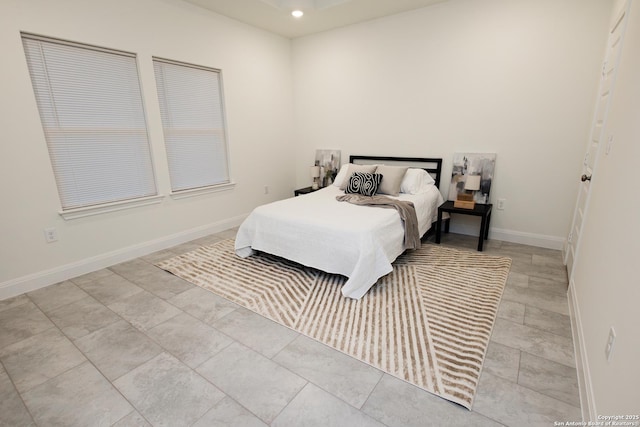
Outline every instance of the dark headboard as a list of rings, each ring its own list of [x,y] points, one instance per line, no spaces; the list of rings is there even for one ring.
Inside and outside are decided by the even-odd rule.
[[[439,188],[442,170],[442,158],[426,158],[404,157],[369,156],[352,155],[348,158],[350,163],[367,164],[372,164],[384,162],[386,165],[393,166],[407,166],[424,169],[431,174],[434,179],[436,186]]]

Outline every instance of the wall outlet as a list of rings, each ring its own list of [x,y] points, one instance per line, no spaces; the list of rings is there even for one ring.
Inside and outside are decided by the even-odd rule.
[[[506,199],[498,199],[496,208],[499,210],[504,210],[505,208]]]
[[[47,243],[50,243],[55,242],[58,240],[58,236],[57,231],[55,228],[46,228],[44,229],[45,239]]]
[[[270,186],[266,185],[264,187],[264,192],[265,196],[267,194],[269,194],[269,187]]]

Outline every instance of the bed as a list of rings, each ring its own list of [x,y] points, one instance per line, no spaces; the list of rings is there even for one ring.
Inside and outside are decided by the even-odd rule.
[[[261,251],[330,273],[346,276],[347,280],[341,290],[345,297],[360,299],[375,284],[378,279],[392,271],[392,264],[398,256],[404,252],[405,230],[397,210],[355,205],[337,201],[336,197],[345,193],[338,185],[343,183],[350,165],[362,165],[355,168],[371,165],[386,165],[388,170],[393,167],[411,167],[402,180],[401,192],[392,198],[411,201],[415,207],[420,236],[425,235],[437,218],[437,207],[444,202],[439,190],[442,159],[430,158],[350,156],[349,164],[343,165],[333,184],[311,193],[256,207],[239,228],[235,243],[236,254],[243,258],[253,255],[255,251]]]

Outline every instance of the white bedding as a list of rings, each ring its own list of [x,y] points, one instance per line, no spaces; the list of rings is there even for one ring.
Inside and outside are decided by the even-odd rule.
[[[391,263],[403,252],[404,229],[397,210],[355,205],[335,200],[336,196],[345,193],[337,187],[332,185],[312,193],[279,201],[257,207],[242,224],[237,234],[235,245],[236,253],[242,257],[250,256],[256,250],[279,256],[326,272],[340,274],[349,278],[341,290],[344,296],[359,299],[376,283],[377,279],[393,271]],[[418,217],[420,234],[423,235],[437,218],[437,207],[444,201],[436,185],[432,185],[427,191],[419,194],[400,194],[397,199],[413,201]]]

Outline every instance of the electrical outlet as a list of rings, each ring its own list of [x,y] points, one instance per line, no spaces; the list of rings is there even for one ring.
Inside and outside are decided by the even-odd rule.
[[[499,210],[504,210],[505,208],[506,199],[498,199],[496,208]]]
[[[605,349],[605,353],[607,361],[608,362],[610,362],[612,355],[613,348],[616,337],[616,335],[615,331],[613,327],[611,327],[609,333],[606,346]]]
[[[264,194],[269,194],[269,187],[270,186],[266,185],[264,187]]]
[[[46,228],[45,230],[44,228],[45,239],[47,243],[50,243],[55,242],[58,240],[58,236],[57,231],[55,228]]]

